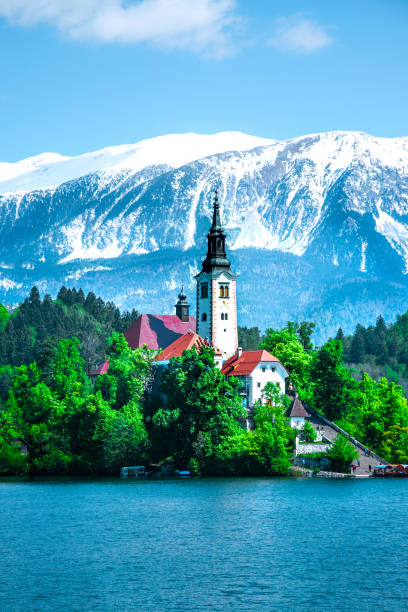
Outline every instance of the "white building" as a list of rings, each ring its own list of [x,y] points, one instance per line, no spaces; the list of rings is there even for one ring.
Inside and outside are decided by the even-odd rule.
[[[234,355],[223,364],[221,371],[226,376],[236,376],[243,384],[240,391],[243,397],[245,407],[249,409],[258,401],[264,402],[265,397],[264,391],[266,384],[270,382],[277,384],[283,394],[286,390],[286,380],[289,375],[287,371],[278,359],[268,352],[264,350],[244,351],[239,348]]]
[[[226,235],[221,226],[218,196],[216,190],[214,202],[213,222],[208,235],[208,245],[207,256],[203,262],[201,272],[195,277],[197,282],[197,300],[196,331],[200,336],[209,340],[212,346],[218,347],[227,358],[236,352],[238,345],[237,318],[236,289],[236,275],[230,270],[230,263],[226,256],[225,243]]]
[[[300,430],[304,427],[305,422],[310,416],[304,407],[298,396],[296,395],[290,406],[288,413],[290,420],[290,426],[294,429]]]

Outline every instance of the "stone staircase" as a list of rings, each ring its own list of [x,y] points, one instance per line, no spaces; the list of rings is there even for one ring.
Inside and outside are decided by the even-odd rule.
[[[311,416],[308,420],[313,427],[326,438],[332,442],[339,435],[346,437],[359,453],[358,459],[353,462],[357,467],[354,473],[355,476],[366,477],[371,475],[375,465],[382,464],[387,464],[389,463],[371,451],[357,440],[349,435],[343,430],[316,411],[312,410],[308,406],[307,410]]]

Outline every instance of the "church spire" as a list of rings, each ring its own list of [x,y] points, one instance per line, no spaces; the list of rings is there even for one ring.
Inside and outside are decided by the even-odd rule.
[[[176,314],[182,322],[189,322],[189,305],[187,301],[186,296],[184,289],[184,283],[178,296],[178,300],[176,304]]]
[[[221,227],[220,214],[218,198],[218,191],[216,188],[213,206],[214,207],[213,214],[213,221],[211,229],[211,231],[218,231],[222,229]]]
[[[203,263],[203,272],[209,272],[215,269],[223,269],[225,270],[230,268],[230,263],[226,256],[225,242],[226,236],[221,224],[219,203],[218,200],[218,190],[215,190],[215,195],[213,205],[213,222],[207,237],[208,243],[207,255]]]

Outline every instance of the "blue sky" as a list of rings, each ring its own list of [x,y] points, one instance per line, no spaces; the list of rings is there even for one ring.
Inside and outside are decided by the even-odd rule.
[[[340,2],[284,0],[55,0],[0,0],[0,161],[14,161],[49,150],[70,155],[169,133],[193,131],[201,133],[234,130],[271,138],[284,139],[309,133],[339,129],[364,131],[377,136],[408,136],[408,0],[344,0]]]

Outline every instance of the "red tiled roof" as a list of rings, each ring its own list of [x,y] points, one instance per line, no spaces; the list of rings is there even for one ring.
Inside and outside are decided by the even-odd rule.
[[[239,358],[236,353],[224,363],[221,370],[224,375],[229,376],[233,375],[236,376],[243,376],[251,374],[257,365],[261,362],[275,362],[279,363],[278,359],[268,352],[264,350],[256,350],[254,351],[243,351]]]
[[[145,343],[149,349],[163,349],[167,347],[181,336],[188,333],[195,333],[196,329],[196,317],[190,316],[188,322],[184,322],[176,315],[160,315],[142,314],[136,320],[128,329],[124,334],[129,346],[133,349],[142,347]]]
[[[169,345],[165,350],[154,359],[157,361],[167,361],[171,358],[181,356],[184,350],[188,350],[195,346],[198,350],[199,349],[204,346],[209,346],[209,343],[202,337],[195,333],[187,333],[182,336]]]
[[[310,416],[309,414],[304,407],[298,396],[296,396],[292,403],[292,404],[289,409],[289,416],[292,417],[302,417],[306,418]]]
[[[91,376],[96,376],[107,373],[109,368],[109,360],[106,360],[106,361],[89,371],[88,375]]]

